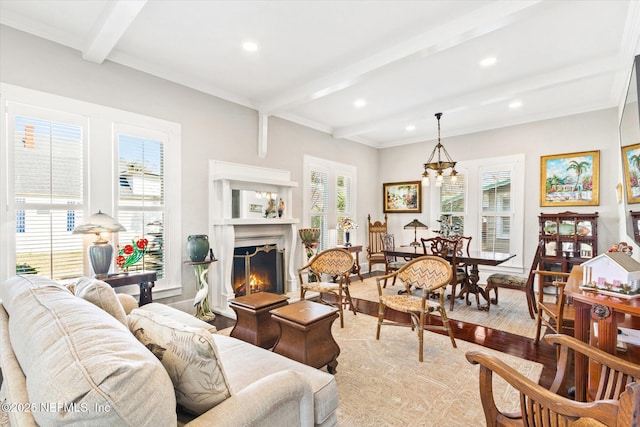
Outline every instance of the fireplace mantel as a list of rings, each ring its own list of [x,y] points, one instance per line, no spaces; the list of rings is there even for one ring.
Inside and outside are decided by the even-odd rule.
[[[232,285],[233,251],[235,247],[247,244],[276,244],[281,249],[285,249],[285,292],[296,291],[299,285],[296,277],[295,260],[298,219],[291,216],[292,189],[298,187],[298,183],[290,180],[290,172],[281,170],[210,160],[209,165],[209,224],[213,249],[218,261],[212,268],[209,278],[210,292],[210,301],[213,311],[235,319],[236,314],[229,306],[229,301],[235,298]],[[276,218],[263,218],[261,212],[248,212],[242,207],[239,214],[233,210],[233,195],[236,190],[250,192],[264,192],[275,194],[277,199],[282,199],[289,207],[284,210],[282,217]]]

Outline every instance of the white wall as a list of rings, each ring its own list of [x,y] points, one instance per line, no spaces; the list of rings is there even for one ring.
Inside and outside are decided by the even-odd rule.
[[[293,179],[301,184],[294,192],[292,201],[287,201],[287,207],[294,217],[301,218],[302,158],[303,153],[357,166],[360,192],[357,196],[357,221],[364,225],[369,208],[378,204],[373,189],[377,184],[378,150],[345,140],[335,140],[331,136],[281,119],[273,118],[269,121],[268,155],[264,159],[257,156],[258,115],[256,111],[108,61],[100,65],[82,60],[80,52],[52,43],[5,26],[0,27],[0,81],[7,83],[177,122],[182,125],[182,234],[184,243],[190,234],[212,234],[208,227],[208,191],[207,174],[208,160],[213,159],[290,170]],[[184,294],[170,301],[191,299],[195,293],[195,277],[190,267],[182,266],[182,273]],[[366,227],[359,227],[356,242],[366,242]],[[186,250],[182,260],[187,260]]]
[[[108,61],[100,65],[82,60],[79,52],[0,25],[0,81],[181,123],[183,131],[182,140],[183,242],[189,234],[211,234],[207,227],[207,160],[212,159],[290,170],[293,180],[300,183],[287,207],[294,217],[301,217],[302,155],[307,154],[356,166],[358,171],[357,220],[360,225],[356,237],[356,243],[366,244],[366,217],[370,212],[373,219],[382,219],[382,183],[387,182],[420,180],[422,165],[435,145],[434,141],[378,150],[345,140],[337,140],[326,134],[277,118],[269,119],[268,156],[263,159],[257,156],[258,117],[256,111]],[[446,122],[455,119],[455,115],[444,116],[442,124],[442,141],[453,158],[458,161],[521,153],[526,153],[525,237],[524,265],[530,264],[538,233],[537,215],[541,212],[571,211],[600,213],[599,232],[599,253],[619,239],[618,206],[615,199],[615,185],[619,182],[620,164],[616,109],[612,109],[455,137],[447,137]],[[562,209],[539,207],[540,156],[600,149],[600,206]],[[391,214],[389,219],[391,230],[407,242],[412,241],[412,232],[401,228],[417,215],[409,214]],[[185,292],[179,299],[190,299],[195,292],[195,279],[191,269],[183,267],[182,274]],[[423,200],[428,201],[430,196],[424,193]],[[425,204],[422,212],[429,212]]]
[[[530,266],[538,239],[538,215],[542,212],[599,212],[598,234],[599,242],[598,253],[602,252],[619,240],[619,216],[614,187],[619,182],[620,158],[617,131],[617,109],[612,109],[559,118],[455,137],[447,137],[446,121],[442,121],[441,141],[454,160],[461,161],[525,153],[525,181],[526,191],[525,204],[524,267]],[[591,150],[600,150],[600,205],[553,208],[540,206],[540,156]],[[422,163],[426,161],[436,142],[420,143],[380,150],[380,183],[418,179],[423,169]],[[408,223],[413,215],[391,215],[389,222],[395,233],[399,231],[404,223]],[[429,222],[435,220],[423,213],[421,217]],[[455,114],[447,116],[448,121],[455,121]],[[423,199],[427,204],[430,196],[423,193]],[[422,212],[428,212],[428,207],[425,203]]]

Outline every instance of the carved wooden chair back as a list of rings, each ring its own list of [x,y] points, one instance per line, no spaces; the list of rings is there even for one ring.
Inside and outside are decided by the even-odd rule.
[[[453,311],[456,294],[456,290],[458,283],[463,284],[468,279],[468,275],[464,265],[460,265],[456,258],[464,253],[468,256],[468,243],[471,239],[471,237],[463,239],[449,239],[438,236],[427,239],[421,238],[421,242],[423,247],[424,253],[441,257],[447,259],[451,266],[453,274],[450,282],[452,290],[450,297],[450,310]],[[467,247],[463,248],[466,241]]]
[[[384,222],[377,221],[371,222],[371,216],[369,213],[368,218],[368,235],[367,258],[370,272],[371,272],[372,266],[376,264],[386,264],[386,260],[384,254],[384,247],[382,239],[382,235],[388,233],[387,220],[387,215],[384,216]]]

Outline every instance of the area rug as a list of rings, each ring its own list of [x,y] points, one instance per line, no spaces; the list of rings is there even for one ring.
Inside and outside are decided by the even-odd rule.
[[[465,352],[472,350],[483,351],[498,357],[527,377],[537,382],[543,369],[541,364],[511,356],[460,340],[456,340],[458,348],[454,349],[447,336],[425,331],[424,342],[424,362],[418,362],[418,341],[416,333],[407,328],[383,326],[380,340],[375,339],[377,318],[360,313],[355,315],[349,312],[345,314],[345,327],[341,329],[338,322],[333,322],[333,334],[341,349],[335,377],[338,385],[340,404],[337,417],[341,426],[415,426],[464,427],[486,425],[478,387],[479,367],[470,364],[465,357]],[[515,411],[519,409],[517,392],[497,376],[494,380],[494,390],[497,404],[502,410]]]
[[[525,293],[517,290],[505,289],[499,289],[499,305],[492,304],[489,311],[478,310],[476,305],[475,296],[471,295],[470,299],[471,305],[467,306],[464,300],[456,299],[453,311],[449,310],[449,301],[446,301],[447,316],[452,319],[483,326],[534,339],[536,333],[535,320],[530,317],[527,305]],[[359,281],[351,281],[349,288],[352,297],[377,302],[378,294],[375,277]],[[389,281],[387,287],[382,289],[384,294],[396,294],[398,290],[404,289],[404,285],[398,281],[395,286],[391,286],[391,281]],[[480,296],[481,303],[486,304],[485,300]],[[446,294],[450,294],[450,287],[448,287]]]

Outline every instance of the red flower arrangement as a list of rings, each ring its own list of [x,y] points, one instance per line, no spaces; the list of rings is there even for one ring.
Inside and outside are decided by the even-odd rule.
[[[128,244],[123,247],[116,258],[116,264],[121,268],[125,269],[142,259],[146,252],[148,248],[148,240],[145,238],[141,238],[136,241],[132,240],[132,244]]]

